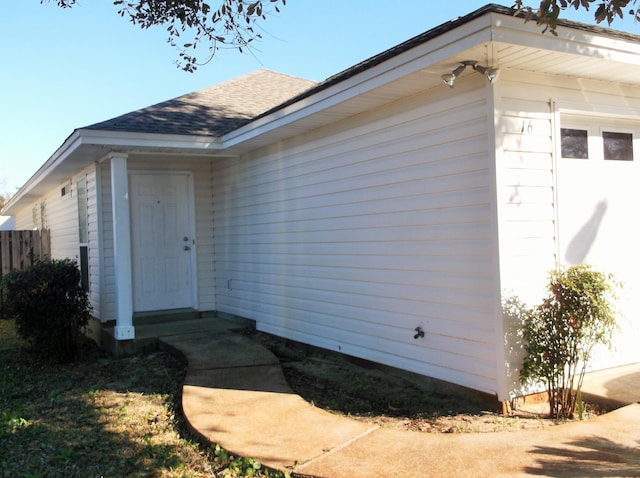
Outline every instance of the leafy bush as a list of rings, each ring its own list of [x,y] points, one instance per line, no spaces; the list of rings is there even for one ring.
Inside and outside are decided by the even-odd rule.
[[[538,306],[524,313],[522,334],[525,344],[526,355],[520,377],[522,383],[541,382],[546,385],[551,415],[556,418],[573,418],[586,367],[595,346],[601,344],[611,347],[611,337],[617,326],[611,302],[615,298],[611,276],[591,269],[587,264],[551,271],[548,287],[549,296]]]
[[[7,318],[15,319],[17,333],[38,351],[47,354],[63,361],[74,361],[78,354],[78,339],[86,326],[90,317],[91,309],[86,292],[81,285],[81,275],[76,263],[68,258],[63,260],[37,261],[29,267],[21,271],[15,270],[4,276],[3,281],[4,294],[3,315]]]

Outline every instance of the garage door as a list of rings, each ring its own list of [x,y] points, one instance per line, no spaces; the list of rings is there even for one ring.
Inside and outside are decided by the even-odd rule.
[[[637,251],[640,244],[640,228],[637,209],[640,204],[640,152],[639,135],[640,124],[635,122],[589,117],[565,116],[561,118],[561,151],[557,166],[557,187],[558,229],[560,252],[559,260],[567,265],[587,263],[605,272],[613,273],[624,285],[620,304],[624,309],[626,317],[622,320],[626,331],[615,339],[617,350],[613,353],[600,353],[598,361],[598,368],[640,361],[640,354],[637,344],[640,339],[640,319],[637,314],[640,309],[640,267]]]

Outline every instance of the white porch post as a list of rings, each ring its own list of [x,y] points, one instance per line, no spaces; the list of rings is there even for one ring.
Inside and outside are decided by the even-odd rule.
[[[131,237],[127,161],[127,155],[115,153],[110,156],[112,197],[114,246],[115,284],[116,314],[116,323],[114,334],[116,340],[129,340],[135,338],[135,330],[133,324],[132,270]]]

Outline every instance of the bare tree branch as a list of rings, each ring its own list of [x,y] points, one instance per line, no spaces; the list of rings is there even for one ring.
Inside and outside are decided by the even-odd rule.
[[[114,0],[113,4],[118,7],[118,14],[143,29],[155,26],[165,26],[167,33],[167,41],[179,51],[179,58],[176,62],[179,67],[188,72],[194,72],[198,66],[208,63],[220,48],[236,48],[241,52],[250,47],[251,43],[261,38],[256,25],[261,21],[266,20],[268,14],[280,11],[279,5],[286,5],[286,0]],[[76,0],[41,0],[41,3],[55,1],[60,8],[68,8],[76,6]],[[204,44],[204,61],[199,61],[196,55],[196,49],[199,44]]]

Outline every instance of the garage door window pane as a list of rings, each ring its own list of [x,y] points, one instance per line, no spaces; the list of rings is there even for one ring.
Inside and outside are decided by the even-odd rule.
[[[589,155],[588,146],[588,130],[562,128],[561,131],[561,153],[563,158],[584,159],[588,159]]]
[[[604,149],[604,160],[610,160],[633,161],[633,137],[631,133],[607,132],[602,133]]]

